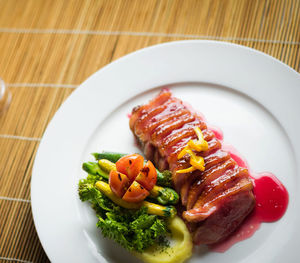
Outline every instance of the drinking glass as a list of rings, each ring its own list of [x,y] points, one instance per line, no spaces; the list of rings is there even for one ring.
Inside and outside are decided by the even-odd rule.
[[[5,112],[10,104],[11,100],[11,93],[7,88],[7,87],[2,79],[0,77],[0,115]]]

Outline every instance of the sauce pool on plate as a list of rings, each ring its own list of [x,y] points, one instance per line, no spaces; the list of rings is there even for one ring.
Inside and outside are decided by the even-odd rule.
[[[224,252],[236,243],[251,237],[259,228],[262,222],[274,222],[280,219],[284,214],[288,206],[289,196],[286,189],[276,176],[268,172],[264,172],[256,174],[250,172],[254,187],[253,192],[256,200],[256,204],[253,212],[249,215],[241,226],[228,238],[220,243],[209,246],[210,250],[217,252]],[[239,166],[247,168],[250,171],[249,167],[247,163],[231,145],[223,145],[223,149],[229,152],[232,158],[237,162]]]

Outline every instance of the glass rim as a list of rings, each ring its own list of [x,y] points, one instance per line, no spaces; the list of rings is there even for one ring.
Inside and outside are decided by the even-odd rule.
[[[3,96],[4,97],[6,90],[6,85],[4,81],[0,78],[0,100]]]
[[[7,110],[11,102],[12,96],[11,92],[8,90],[6,85],[3,79],[0,78],[0,115]]]

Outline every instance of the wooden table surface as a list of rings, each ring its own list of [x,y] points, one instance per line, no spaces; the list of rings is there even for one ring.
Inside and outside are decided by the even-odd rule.
[[[59,107],[80,83],[100,68],[126,54],[144,47],[169,41],[191,39],[206,39],[233,42],[262,51],[282,61],[299,72],[300,68],[300,1],[286,0],[169,0],[106,0],[101,1],[43,0],[0,0],[0,75],[7,84],[12,93],[13,97],[9,110],[0,117],[0,262],[45,262],[49,261],[39,241],[33,222],[30,197],[30,185],[33,162],[41,138],[49,122]]]

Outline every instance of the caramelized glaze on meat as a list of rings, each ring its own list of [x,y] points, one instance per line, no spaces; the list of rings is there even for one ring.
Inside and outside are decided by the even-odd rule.
[[[255,203],[252,191],[253,187],[247,169],[239,167],[235,161],[231,158],[229,153],[223,150],[221,143],[207,127],[201,116],[196,113],[175,97],[167,90],[162,90],[160,94],[152,100],[148,104],[134,108],[130,119],[130,127],[144,151],[146,158],[152,160],[160,170],[168,169],[172,170],[174,187],[181,194],[181,203],[185,207],[182,216],[193,230],[195,244],[211,244],[222,240],[232,233],[252,210]],[[178,160],[177,156],[190,140],[198,139],[193,129],[198,126],[203,134],[204,138],[208,143],[208,150],[197,154],[205,159],[205,168],[203,172],[197,170],[191,173],[181,174],[175,171],[190,167],[188,155]]]

